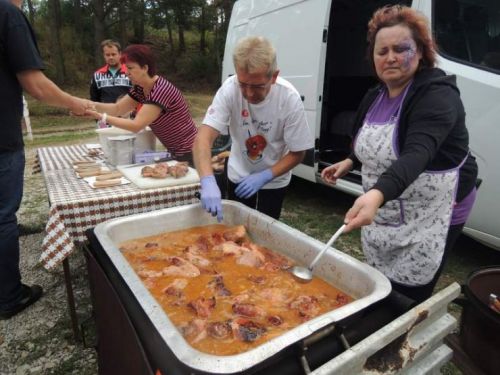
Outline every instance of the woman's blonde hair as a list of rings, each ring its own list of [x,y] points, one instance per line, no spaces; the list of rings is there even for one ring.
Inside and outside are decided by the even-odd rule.
[[[236,69],[242,69],[248,73],[252,73],[267,69],[268,76],[271,77],[277,70],[277,65],[276,52],[270,41],[263,37],[257,36],[248,36],[239,40],[233,53],[233,62]]]

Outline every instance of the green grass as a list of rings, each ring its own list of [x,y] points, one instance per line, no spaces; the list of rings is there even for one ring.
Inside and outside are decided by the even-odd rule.
[[[82,119],[70,116],[66,113],[59,114],[53,114],[30,116],[32,123],[32,128],[34,134],[38,134],[58,132],[66,130],[74,130],[71,128],[84,126],[89,127],[95,127],[93,120],[88,120],[82,123]],[[34,122],[37,126],[33,126]]]
[[[24,140],[26,147],[41,147],[72,143],[81,143],[86,140],[95,139],[96,135],[95,130],[89,131],[70,131],[64,132],[54,135],[49,135],[41,137],[35,136],[33,141]]]

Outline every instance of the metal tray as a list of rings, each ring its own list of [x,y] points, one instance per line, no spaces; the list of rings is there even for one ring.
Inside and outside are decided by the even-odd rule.
[[[96,226],[95,235],[116,268],[167,345],[171,349],[178,360],[195,371],[201,371],[206,373],[229,374],[243,371],[259,364],[296,342],[307,337],[328,325],[349,316],[388,295],[391,289],[389,280],[377,270],[333,248],[328,251],[315,268],[315,274],[331,284],[354,297],[355,301],[304,323],[278,337],[244,353],[228,356],[216,356],[200,352],[189,345],[145,286],[119,250],[117,245],[127,240],[154,235],[167,231],[172,231],[216,223],[215,219],[206,213],[199,204],[192,204],[109,220]],[[223,224],[230,225],[244,224],[253,241],[285,255],[302,264],[308,264],[321,249],[324,244],[270,217],[236,202],[223,200],[224,216]]]

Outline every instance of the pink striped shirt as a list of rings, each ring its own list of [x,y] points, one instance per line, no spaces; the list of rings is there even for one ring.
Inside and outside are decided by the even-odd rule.
[[[159,77],[155,83],[151,91],[147,97],[144,96],[143,88],[136,85],[129,91],[129,95],[135,100],[143,104],[153,104],[159,106],[162,110],[160,116],[150,124],[150,128],[160,141],[172,155],[177,156],[191,152],[194,140],[197,133],[197,129],[189,112],[187,104],[181,92],[171,83],[163,77]]]

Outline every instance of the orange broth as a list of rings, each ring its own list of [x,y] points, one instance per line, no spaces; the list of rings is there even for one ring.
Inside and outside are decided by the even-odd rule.
[[[205,319],[209,322],[228,322],[238,318],[232,307],[236,298],[265,310],[265,315],[251,318],[247,318],[266,328],[266,332],[252,341],[246,341],[233,337],[222,339],[213,338],[209,335],[203,338],[185,337],[189,344],[200,351],[216,355],[232,355],[247,351],[313,318],[351,302],[352,298],[324,281],[316,277],[309,283],[303,284],[296,281],[288,271],[280,269],[274,271],[237,264],[235,256],[209,253],[204,257],[211,262],[210,266],[204,267],[200,275],[196,277],[167,276],[141,277],[142,281],[163,308],[174,325],[179,328],[187,325],[195,319],[200,319],[188,303],[200,297],[211,298],[215,296],[216,304],[209,316]],[[126,241],[120,245],[120,249],[134,270],[140,275],[139,271],[161,271],[170,264],[164,255],[182,257],[186,248],[195,243],[200,236],[217,232],[221,233],[231,228],[223,225],[209,225]],[[292,302],[299,296],[314,296],[318,306],[312,314],[304,316],[296,309],[290,307]],[[209,285],[216,275],[222,275],[225,288],[232,294],[219,297]],[[189,282],[182,290],[182,296],[168,294],[164,290],[176,279],[185,279]],[[278,325],[269,324],[269,316],[278,316],[283,322]],[[269,292],[276,294],[277,298],[269,298]]]

